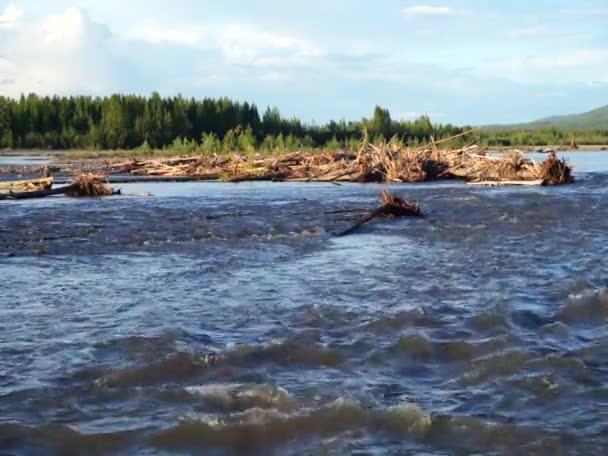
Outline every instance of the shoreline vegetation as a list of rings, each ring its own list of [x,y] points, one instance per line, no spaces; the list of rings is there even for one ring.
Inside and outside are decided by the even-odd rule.
[[[379,144],[372,143],[366,130],[364,134],[357,151],[344,150],[328,151],[301,151],[268,155],[252,153],[183,155],[185,156],[141,159],[89,161],[86,169],[73,164],[66,167],[52,170],[75,175],[89,173],[96,176],[101,180],[113,176],[123,179],[159,179],[163,181],[174,179],[198,181],[202,180],[231,182],[260,181],[384,183],[411,183],[455,179],[478,185],[559,185],[573,182],[571,167],[552,151],[542,163],[525,157],[519,153],[507,154],[501,157],[491,156],[486,149],[473,144],[457,149],[445,149],[440,147],[475,133],[471,130],[415,148],[406,147],[397,141],[385,141]]]
[[[472,134],[475,129],[438,141],[433,140],[428,144],[414,148],[406,147],[395,141],[385,141],[379,144],[372,143],[366,130],[357,151],[344,150],[315,152],[300,151],[267,156],[256,154],[200,155],[144,160],[132,159],[122,162],[105,162],[103,172],[109,175],[115,174],[154,177],[191,177],[197,179],[237,182],[250,181],[286,181],[307,182],[408,183],[458,179],[473,183],[533,182],[537,185],[559,185],[573,182],[570,166],[552,151],[543,163],[523,157],[520,153],[508,154],[502,157],[495,157],[488,154],[488,149],[473,144],[457,149],[445,149],[439,147]]]
[[[251,156],[197,156],[144,161],[132,160],[122,163],[105,163],[107,174],[79,174],[62,187],[52,188],[54,182],[47,167],[44,178],[1,183],[6,191],[0,192],[0,200],[20,200],[62,195],[70,197],[102,197],[122,194],[121,190],[110,187],[109,174],[180,178],[194,180],[217,180],[233,182],[260,181],[324,182],[383,183],[387,184],[423,182],[450,179],[461,179],[470,184],[485,186],[516,185],[562,185],[574,182],[570,166],[552,151],[542,163],[514,154],[498,157],[487,155],[487,150],[474,145],[458,150],[440,150],[438,141],[415,149],[401,149],[390,143],[385,142],[379,146],[370,143],[366,134],[357,154],[340,151],[312,155],[298,152],[262,159]],[[385,188],[381,195],[379,207],[354,220],[349,228],[333,235],[341,237],[354,233],[362,226],[378,217],[423,217],[420,205],[393,194]],[[457,138],[446,138],[445,143]],[[463,132],[462,137],[471,132]]]
[[[477,129],[473,137],[461,135],[473,127],[448,124],[434,124],[426,114],[414,120],[394,120],[388,110],[377,105],[371,118],[364,118],[359,121],[330,121],[324,124],[307,124],[294,117],[285,118],[277,108],[267,108],[262,115],[255,104],[222,98],[188,99],[180,96],[165,98],[154,92],[150,97],[118,94],[103,98],[81,97],[41,97],[33,94],[15,99],[0,96],[0,149],[37,149],[51,153],[62,150],[61,157],[69,160],[126,157],[151,157],[234,153],[274,155],[299,151],[321,151],[358,150],[363,130],[367,132],[370,142],[377,145],[387,142],[397,143],[401,148],[415,148],[433,141],[441,142],[444,149],[458,149],[474,143],[483,148],[532,150],[545,149],[576,149],[579,145],[600,146],[608,145],[608,129],[563,130],[553,127],[519,130],[490,127]]]

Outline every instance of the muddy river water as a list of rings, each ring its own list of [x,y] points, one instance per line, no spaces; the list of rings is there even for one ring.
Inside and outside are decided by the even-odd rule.
[[[0,202],[0,454],[36,455],[57,454],[428,454],[606,454],[608,435],[608,155],[597,153],[574,156],[577,184],[552,188],[471,188],[457,182],[393,186],[393,192],[421,203],[425,218],[374,221],[352,235],[336,239],[332,233],[348,227],[353,215],[347,211],[375,207],[382,186],[370,185],[260,183],[226,184],[201,183],[121,185],[125,196],[97,200],[56,197],[37,200]]]

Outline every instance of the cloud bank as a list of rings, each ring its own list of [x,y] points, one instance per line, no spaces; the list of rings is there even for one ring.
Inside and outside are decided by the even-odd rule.
[[[0,80],[4,80],[3,93],[16,96],[22,93],[36,92],[41,94],[86,93],[103,93],[113,87],[112,83],[111,56],[105,45],[111,36],[108,28],[91,20],[85,11],[75,8],[69,8],[60,14],[47,16],[40,19],[16,22],[21,13],[10,6],[3,14],[3,18],[14,18],[10,27],[3,30],[4,38],[0,43]]]

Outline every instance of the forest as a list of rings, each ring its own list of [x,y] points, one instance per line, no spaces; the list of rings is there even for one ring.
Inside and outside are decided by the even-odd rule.
[[[204,152],[213,153],[240,151],[282,151],[317,148],[337,149],[357,147],[365,130],[373,142],[394,139],[411,146],[456,135],[471,128],[467,126],[460,127],[449,124],[433,124],[427,115],[411,121],[399,121],[392,119],[389,111],[377,105],[371,117],[356,121],[332,121],[321,125],[304,123],[297,118],[284,118],[278,109],[268,107],[261,115],[255,104],[222,98],[217,99],[207,98],[161,97],[157,92],[148,97],[118,94],[107,97],[72,96],[68,97],[44,97],[33,94],[15,99],[0,96],[0,148],[112,150],[118,149],[148,151],[167,149],[182,153]],[[462,138],[447,145],[454,147],[473,140],[481,145],[510,147],[521,146],[566,145],[574,141],[580,144],[608,144],[608,130],[588,130],[566,131],[555,128],[544,128],[536,130],[509,131],[482,129],[472,138]]]

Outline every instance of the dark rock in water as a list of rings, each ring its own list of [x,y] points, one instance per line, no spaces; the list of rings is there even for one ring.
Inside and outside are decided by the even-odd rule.
[[[520,310],[511,313],[511,319],[513,323],[523,328],[528,329],[536,329],[542,326],[548,322],[541,316],[531,311],[527,310]]]

